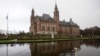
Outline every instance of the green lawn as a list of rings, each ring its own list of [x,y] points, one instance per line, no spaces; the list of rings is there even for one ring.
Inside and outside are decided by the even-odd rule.
[[[75,40],[89,40],[96,39],[100,39],[99,37],[97,38],[64,38],[60,39],[62,38],[56,39],[44,39],[32,40],[16,40],[18,41],[14,40],[6,40],[8,39],[4,40],[5,39],[1,40],[0,39],[0,43],[25,43],[38,42],[45,42],[58,41],[62,41]]]

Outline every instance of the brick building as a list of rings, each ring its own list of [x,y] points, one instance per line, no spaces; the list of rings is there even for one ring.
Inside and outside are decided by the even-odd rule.
[[[34,13],[35,15],[34,9],[32,9],[30,23],[31,21],[30,31],[31,33],[35,34],[39,33],[37,34],[59,34],[72,35],[80,35],[80,33],[79,26],[71,20],[73,19],[71,17],[69,22],[63,21],[59,21],[59,11],[57,7],[57,4],[55,4],[54,13],[54,17],[53,18],[48,15],[49,14],[44,14],[41,16],[35,16]]]

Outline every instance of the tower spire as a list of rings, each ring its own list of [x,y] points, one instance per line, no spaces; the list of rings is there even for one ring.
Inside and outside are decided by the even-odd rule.
[[[54,17],[55,21],[59,21],[59,10],[58,9],[56,1],[55,3],[54,13]]]
[[[31,15],[31,19],[35,18],[34,17],[34,12],[35,14],[34,9],[35,8],[32,8]]]
[[[55,11],[58,11],[57,2],[55,2]]]
[[[32,7],[32,12],[30,13],[34,14],[34,9]]]
[[[54,19],[57,26],[56,25],[57,29],[57,32],[59,32],[59,12],[56,1],[55,3],[54,14]]]
[[[34,9],[32,7],[31,15],[31,19],[30,20],[32,26],[34,19]]]

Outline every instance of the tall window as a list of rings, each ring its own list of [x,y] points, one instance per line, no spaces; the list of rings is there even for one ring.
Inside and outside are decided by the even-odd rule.
[[[42,26],[42,31],[45,31],[45,26]]]
[[[55,31],[55,27],[52,27],[52,31]]]
[[[47,30],[50,31],[50,26],[49,27],[48,25]]]

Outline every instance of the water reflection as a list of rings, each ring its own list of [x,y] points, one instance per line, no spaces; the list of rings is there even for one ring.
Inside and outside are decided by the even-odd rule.
[[[78,55],[76,56],[100,56],[100,40],[99,39],[97,40],[86,40],[82,41],[80,46],[81,48],[79,52],[78,50]]]
[[[82,44],[85,44],[87,46],[91,46],[97,48],[99,48],[100,46],[100,40],[99,39],[97,40],[86,40],[82,41],[81,45]]]
[[[0,56],[100,56],[100,40],[85,40],[77,41],[79,40],[75,41],[67,41],[53,42],[48,42],[34,43],[22,43],[8,44],[0,44]]]
[[[15,43],[16,44],[0,44],[1,48],[0,46],[0,56],[31,56],[30,53],[31,55],[29,47],[29,44],[26,43],[22,44],[23,43],[19,44]]]
[[[76,48],[80,49],[80,41],[63,41],[59,42],[49,42],[43,43],[45,42],[41,43],[32,43],[30,44],[31,56],[67,56],[67,55],[71,56],[75,56],[75,52],[74,48],[76,47]]]

